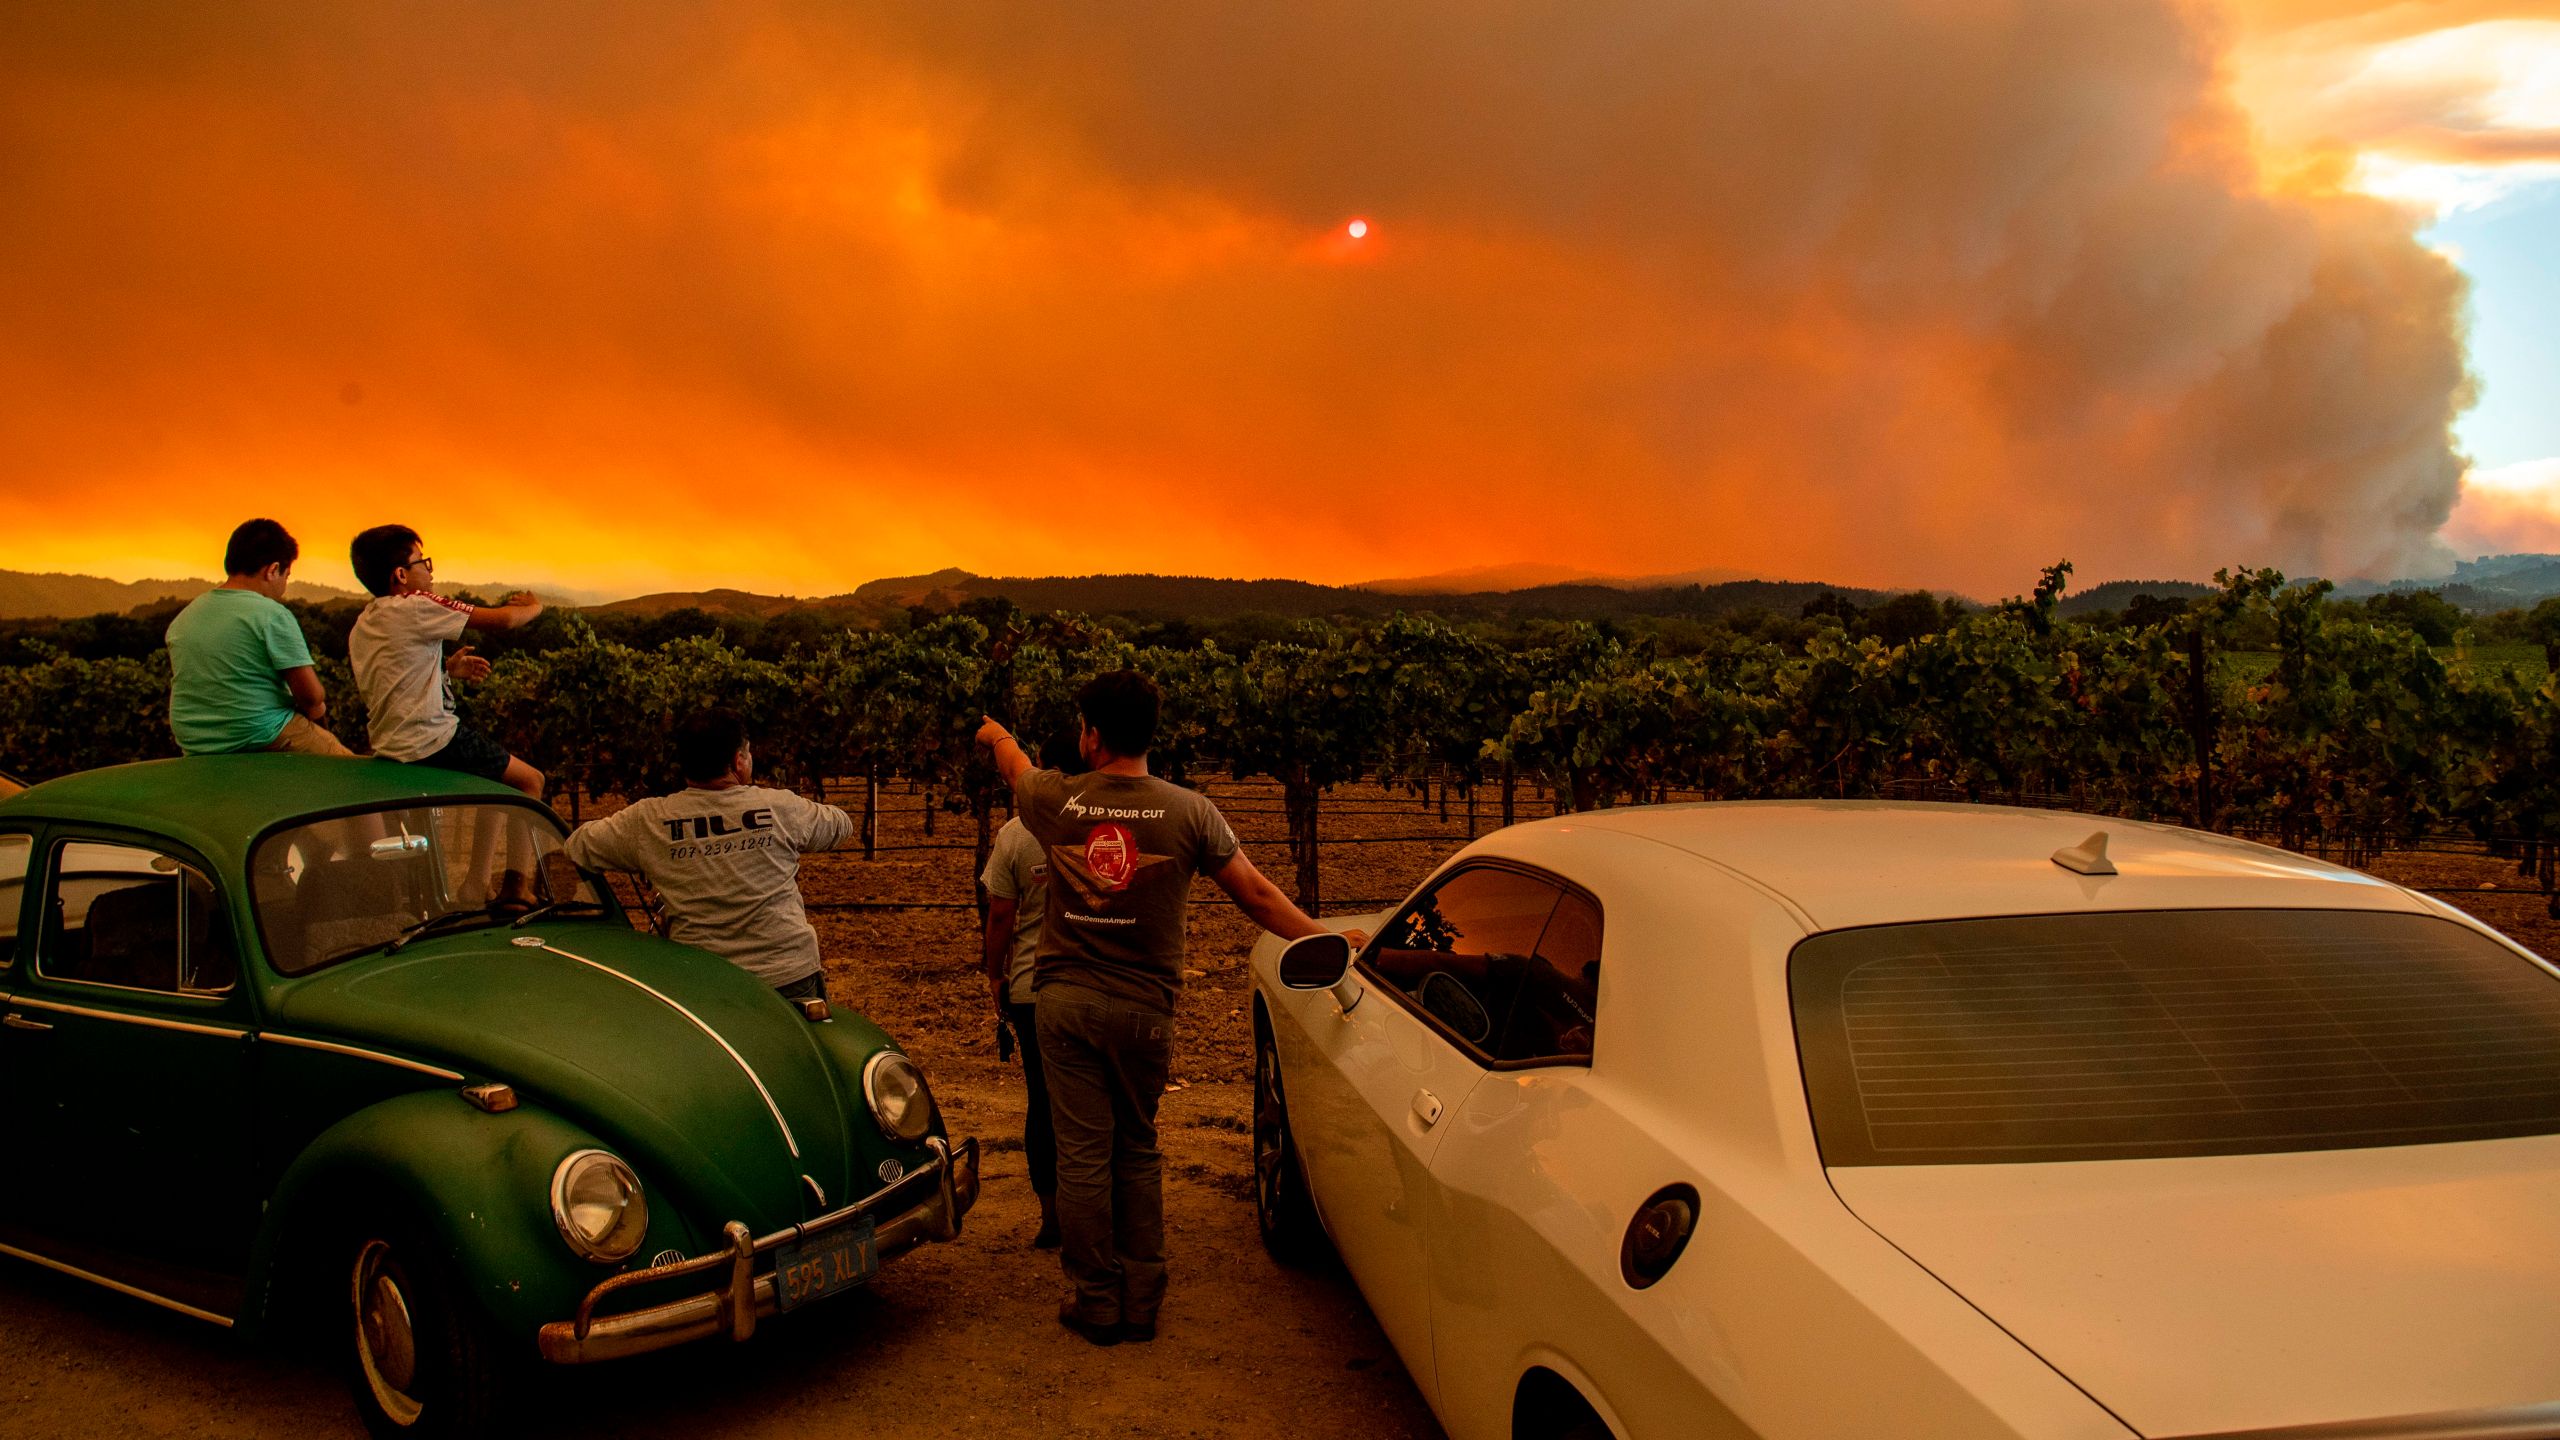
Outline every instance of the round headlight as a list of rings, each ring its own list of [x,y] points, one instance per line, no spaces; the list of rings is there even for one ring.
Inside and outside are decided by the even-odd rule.
[[[570,1154],[557,1166],[551,1188],[552,1211],[562,1238],[581,1256],[597,1263],[618,1264],[638,1251],[647,1231],[647,1208],[639,1180],[629,1167],[608,1152],[589,1149]]]
[[[936,1119],[935,1104],[921,1070],[901,1052],[883,1050],[867,1063],[863,1077],[864,1092],[873,1114],[884,1133],[897,1142],[912,1144],[926,1138]]]

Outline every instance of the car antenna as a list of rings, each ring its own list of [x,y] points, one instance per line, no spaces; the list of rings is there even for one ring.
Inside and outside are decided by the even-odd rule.
[[[2105,876],[2120,873],[2107,856],[2108,835],[2100,829],[2078,845],[2057,850],[2049,857],[2054,864],[2082,875]]]

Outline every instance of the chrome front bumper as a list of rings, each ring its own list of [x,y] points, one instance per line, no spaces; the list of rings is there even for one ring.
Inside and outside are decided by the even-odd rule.
[[[978,1151],[974,1138],[952,1144],[937,1136],[927,1141],[935,1157],[898,1181],[836,1211],[759,1238],[735,1220],[725,1225],[726,1246],[719,1252],[609,1278],[585,1295],[573,1320],[546,1323],[539,1331],[540,1354],[554,1364],[580,1364],[644,1353],[719,1335],[742,1341],[751,1337],[758,1321],[779,1311],[774,1275],[755,1273],[756,1258],[783,1246],[870,1217],[874,1219],[876,1249],[881,1260],[924,1240],[953,1240],[978,1193]],[[595,1313],[603,1302],[624,1289],[719,1273],[719,1287],[675,1301],[600,1317]]]

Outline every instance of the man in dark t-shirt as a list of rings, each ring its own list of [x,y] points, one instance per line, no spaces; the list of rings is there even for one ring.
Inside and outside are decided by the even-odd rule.
[[[1062,1262],[1072,1289],[1061,1304],[1060,1322],[1096,1344],[1152,1339],[1164,1287],[1163,1218],[1156,1112],[1169,1072],[1171,1018],[1181,979],[1189,889],[1194,874],[1208,874],[1250,919],[1287,939],[1324,932],[1244,857],[1227,822],[1204,796],[1150,775],[1146,762],[1161,705],[1160,691],[1143,673],[1127,669],[1096,677],[1078,692],[1079,748],[1088,772],[1078,777],[1036,767],[1005,727],[990,717],[977,735],[1014,793],[1017,814],[1047,855],[1046,916],[1034,965],[1034,1004],[1057,1144],[1057,1196]]]

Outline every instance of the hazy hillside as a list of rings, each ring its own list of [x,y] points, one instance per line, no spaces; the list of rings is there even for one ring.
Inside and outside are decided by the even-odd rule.
[[[2107,582],[2065,595],[2056,606],[2059,615],[2074,617],[2098,611],[2121,611],[2139,595],[2166,600],[2190,600],[2212,593],[2214,587],[2190,581],[2166,580],[2122,580]]]
[[[71,617],[124,612],[172,599],[190,599],[218,583],[216,579],[192,578],[120,582],[93,576],[52,573],[41,574],[0,570],[0,619]],[[290,587],[291,598],[314,601],[355,598],[358,592],[296,581]]]
[[[1629,590],[1664,589],[1695,585],[1713,585],[1752,578],[1745,572],[1724,568],[1710,568],[1673,574],[1640,576],[1611,576],[1565,565],[1524,562],[1512,564],[1476,567],[1422,576],[1361,581],[1353,587],[1393,594],[1486,594],[1560,585],[1589,584]]]
[[[1834,590],[1866,604],[1883,592],[1810,583],[1748,580],[1632,589],[1617,583],[1580,582],[1502,591],[1394,594],[1359,586],[1329,586],[1291,580],[1244,580],[1152,575],[1069,577],[982,577],[951,568],[928,575],[875,581],[858,588],[852,599],[877,605],[952,608],[973,599],[1001,597],[1028,610],[1115,614],[1144,619],[1226,620],[1253,613],[1295,618],[1383,615],[1403,611],[1486,618],[1598,619],[1633,615],[1712,616],[1756,608],[1793,616],[1813,597]]]
[[[606,612],[660,616],[684,609],[697,609],[716,616],[767,619],[800,607],[831,608],[853,608],[852,596],[815,600],[757,594],[733,589],[717,589],[698,592],[663,592],[611,601],[591,608]]]
[[[1752,609],[1794,617],[1808,601],[1833,591],[1865,606],[1891,592],[1810,582],[1686,576],[1585,578],[1524,584],[1563,567],[1510,566],[1340,586],[1281,579],[1242,580],[1145,574],[1072,577],[984,577],[956,568],[868,582],[847,595],[794,597],[731,589],[659,593],[613,600],[555,587],[454,583],[443,588],[492,599],[518,588],[533,588],[555,602],[650,617],[697,609],[716,617],[767,620],[796,612],[821,611],[831,624],[872,625],[915,607],[948,611],[974,600],[1001,597],[1028,610],[1124,615],[1136,619],[1218,622],[1255,614],[1286,618],[1373,617],[1400,611],[1436,613],[1457,618],[1591,620],[1640,615],[1710,618]],[[120,614],[190,598],[215,582],[205,578],[116,582],[101,577],[0,571],[0,621]],[[2456,604],[2476,612],[2527,606],[2560,592],[2560,555],[2513,555],[2463,563],[2452,582],[2428,585]],[[2122,610],[2138,595],[2185,600],[2209,593],[2210,586],[2183,580],[2117,580],[2069,594],[2060,604],[2065,615]],[[294,598],[318,601],[362,599],[354,590],[295,582]],[[2360,582],[2340,587],[2342,595],[2370,594],[2387,587]],[[2412,581],[2386,588],[2420,588]]]
[[[122,582],[89,575],[20,572],[0,569],[0,620],[81,617],[102,614],[121,614],[175,600],[186,601],[219,583],[219,576]],[[440,589],[493,599],[518,590],[531,589],[556,603],[583,604],[599,598],[592,593],[555,587],[502,583],[446,582]],[[288,598],[305,601],[359,600],[366,598],[360,590],[297,580],[289,585]]]

